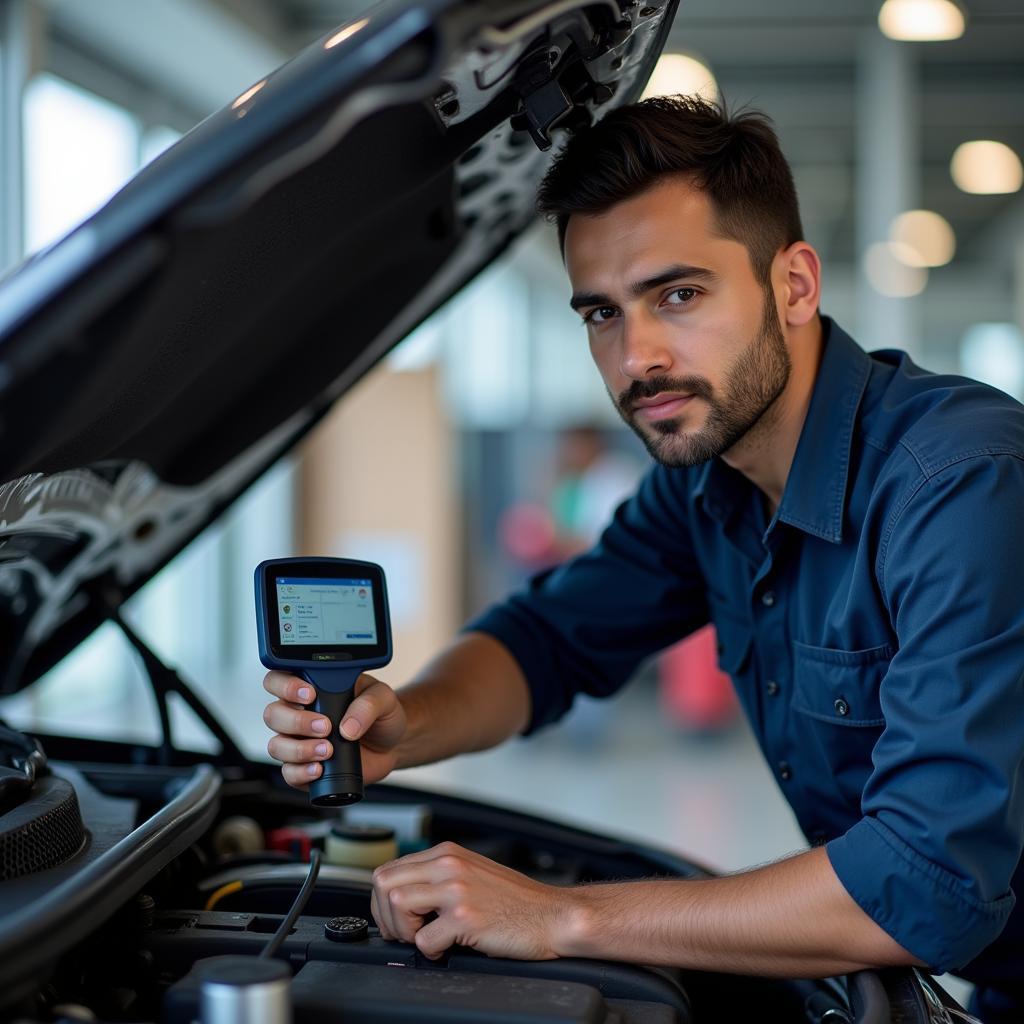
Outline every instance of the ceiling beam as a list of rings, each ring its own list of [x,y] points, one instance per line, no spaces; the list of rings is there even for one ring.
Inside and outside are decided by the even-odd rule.
[[[43,0],[53,25],[67,38],[77,40],[95,54],[110,54],[121,65],[160,91],[167,91],[178,102],[204,116],[216,110],[285,61],[290,55],[218,5],[207,0],[111,0]]]

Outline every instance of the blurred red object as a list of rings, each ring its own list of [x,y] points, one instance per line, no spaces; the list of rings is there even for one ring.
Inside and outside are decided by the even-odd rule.
[[[662,706],[674,721],[689,730],[710,732],[719,731],[732,723],[738,711],[738,702],[729,676],[719,669],[717,659],[717,640],[714,626],[708,625],[664,652],[658,662],[658,668]]]
[[[267,835],[267,845],[268,849],[290,854],[300,861],[309,861],[311,848],[311,840],[309,835],[301,829],[290,827],[281,827],[270,831]]]
[[[550,561],[557,561],[555,524],[551,513],[540,505],[529,503],[519,503],[509,507],[502,515],[499,524],[499,535],[503,548],[513,559],[531,566]]]

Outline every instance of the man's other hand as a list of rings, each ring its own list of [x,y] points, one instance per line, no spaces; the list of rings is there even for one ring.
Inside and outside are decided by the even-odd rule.
[[[307,708],[315,699],[315,689],[309,682],[283,672],[271,671],[264,677],[263,686],[275,699],[264,710],[264,721],[275,734],[266,747],[270,756],[282,762],[282,775],[289,785],[302,790],[322,774],[322,762],[332,755],[333,746],[329,720]],[[365,673],[358,678],[355,687],[356,694],[339,728],[345,739],[359,739],[364,781],[369,784],[383,779],[397,766],[396,747],[406,733],[406,716],[396,693],[386,684]]]
[[[381,866],[374,872],[371,910],[383,937],[414,943],[423,955],[435,960],[452,945],[468,946],[491,956],[531,960],[556,959],[556,937],[569,912],[570,890],[545,885],[448,841],[426,851],[414,853]]]

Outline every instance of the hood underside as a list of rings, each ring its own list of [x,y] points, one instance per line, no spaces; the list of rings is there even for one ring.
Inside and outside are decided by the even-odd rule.
[[[445,2],[384,5],[317,42],[187,135],[136,177],[90,220],[0,282],[0,481],[0,690],[2,694],[30,683],[78,644],[310,429],[338,398],[399,341],[504,250],[534,219],[535,188],[569,131],[638,96],[661,50],[677,1],[662,4]]]

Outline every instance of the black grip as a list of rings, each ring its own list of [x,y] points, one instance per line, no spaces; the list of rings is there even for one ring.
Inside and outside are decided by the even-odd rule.
[[[319,690],[312,709],[328,718],[331,724],[329,738],[333,748],[332,756],[322,763],[323,771],[321,776],[309,785],[310,803],[319,806],[343,806],[357,802],[363,798],[363,783],[359,742],[345,739],[339,734],[338,727],[354,695],[352,690],[336,693]]]

